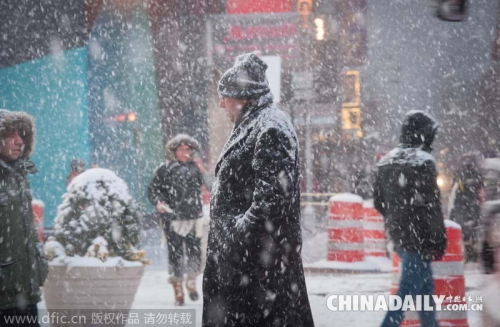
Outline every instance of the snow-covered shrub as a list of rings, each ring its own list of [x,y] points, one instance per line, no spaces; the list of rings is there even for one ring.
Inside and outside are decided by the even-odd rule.
[[[139,242],[139,224],[140,214],[137,206],[130,194],[126,183],[113,172],[107,169],[95,168],[86,171],[75,178],[68,187],[67,193],[63,195],[63,202],[58,208],[58,212],[55,221],[55,235],[58,241],[63,245],[67,255],[88,256],[93,253],[92,248],[97,245],[105,244],[107,254],[95,255],[104,261],[109,256],[120,256],[128,260],[140,260],[142,257],[136,247]]]

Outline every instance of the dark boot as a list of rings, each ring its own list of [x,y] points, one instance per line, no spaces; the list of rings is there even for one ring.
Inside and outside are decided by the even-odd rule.
[[[196,275],[188,275],[188,276],[186,280],[186,288],[189,294],[190,299],[193,301],[197,301],[199,297],[198,293],[196,290]]]
[[[175,305],[178,306],[183,306],[184,304],[184,296],[182,284],[182,279],[180,278],[172,277],[168,280],[172,285],[174,289],[175,299]]]

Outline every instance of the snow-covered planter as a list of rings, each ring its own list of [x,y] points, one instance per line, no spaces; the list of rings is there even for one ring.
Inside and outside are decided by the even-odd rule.
[[[97,168],[88,170],[76,177],[68,187],[67,193],[63,197],[63,203],[59,206],[55,224],[55,237],[50,237],[45,246],[45,252],[50,261],[48,278],[44,286],[44,296],[48,310],[63,309],[88,309],[104,311],[114,309],[127,313],[130,308],[144,270],[144,251],[137,250],[140,229],[139,224],[140,215],[137,205],[130,195],[126,183],[110,170]]]
[[[63,197],[63,203],[59,206],[55,224],[56,238],[65,248],[67,254],[85,256],[96,238],[101,237],[108,241],[109,256],[120,256],[126,259],[133,259],[136,245],[139,241],[139,213],[137,205],[130,195],[126,183],[111,171],[106,169],[97,168],[88,170],[76,177],[68,187],[67,193]]]

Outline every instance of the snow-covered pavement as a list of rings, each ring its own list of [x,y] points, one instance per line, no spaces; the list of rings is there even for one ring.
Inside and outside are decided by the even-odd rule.
[[[326,300],[329,294],[389,294],[391,277],[388,273],[376,274],[338,275],[307,275],[306,279],[311,307],[317,327],[344,326],[362,327],[379,326],[384,316],[385,312],[331,312],[326,305]],[[172,288],[167,282],[167,272],[162,270],[147,270],[143,277],[132,308],[139,309],[160,309],[179,308],[174,306],[174,297]],[[466,282],[467,294],[477,295],[483,277],[478,270],[466,270]],[[188,298],[185,308],[196,308],[197,327],[201,325],[202,299],[192,303]],[[469,327],[482,327],[480,312],[468,312]],[[201,290],[202,279],[200,275],[197,281],[198,290]]]
[[[329,294],[365,294],[370,295],[389,294],[391,281],[391,273],[380,273],[376,274],[364,274],[306,275],[306,280],[310,302],[316,327],[344,326],[361,327],[379,326],[386,312],[332,312],[327,308],[326,301]],[[174,308],[174,296],[172,287],[167,281],[168,275],[165,249],[156,246],[147,250],[149,256],[154,258],[156,264],[152,267],[148,267],[143,277],[134,301],[133,308],[140,309],[159,309]],[[304,244],[302,254],[305,265],[316,262],[327,257],[327,232],[320,232],[312,235],[304,234]],[[479,290],[484,279],[479,270],[478,266],[467,266],[465,270],[466,291],[468,295],[479,295]],[[186,295],[186,308],[196,308],[197,327],[201,325],[202,299],[192,303]],[[480,312],[468,312],[469,327],[482,327]],[[202,290],[202,276],[198,277],[197,283],[198,291]]]
[[[389,295],[391,283],[391,273],[387,273],[363,274],[305,275],[311,307],[316,327],[340,326],[345,327],[364,327],[379,326],[386,312],[333,312],[328,309],[326,303],[328,295],[337,294]],[[155,244],[151,246],[145,246],[148,258],[153,259],[153,265],[146,268],[134,300],[132,309],[179,309],[174,304],[174,295],[172,287],[168,282],[168,266],[166,250],[159,245],[159,236]],[[321,232],[304,238],[303,257],[305,265],[326,258],[327,232]],[[471,266],[467,265],[465,269],[466,295],[481,295],[480,290],[487,280],[480,272],[478,265]],[[186,295],[186,304],[184,308],[196,310],[196,326],[201,326],[202,304],[202,299],[192,302]],[[469,311],[468,316],[469,327],[482,327],[480,312]],[[201,293],[202,285],[202,275],[197,278],[197,288]],[[43,309],[46,305],[42,302],[38,307]]]

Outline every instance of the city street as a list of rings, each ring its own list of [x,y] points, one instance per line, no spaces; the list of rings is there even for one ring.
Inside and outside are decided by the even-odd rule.
[[[343,295],[389,295],[391,284],[390,266],[386,264],[382,273],[352,274],[331,274],[327,275],[315,274],[306,274],[306,280],[309,299],[316,327],[330,327],[334,321],[336,326],[371,327],[379,326],[386,312],[380,311],[371,311],[332,312],[327,307],[327,298],[330,294]],[[154,229],[142,234],[143,239],[148,240],[144,245],[148,257],[152,260],[152,264],[147,267],[136,294],[132,309],[154,310],[159,309],[180,309],[174,305],[175,301],[173,289],[168,282],[168,262],[166,249],[160,245],[161,239],[159,231]],[[302,255],[305,266],[323,259],[327,258],[327,233],[319,231],[315,233],[305,233]],[[478,264],[467,264],[464,270],[466,289],[466,296],[482,295],[480,289],[486,284],[488,279],[481,272]],[[196,326],[201,326],[202,308],[202,298],[194,302],[187,299],[184,309],[196,309]],[[469,327],[483,327],[481,312],[468,311],[468,318]],[[197,288],[200,292],[202,288],[202,275],[197,277]],[[40,309],[45,309],[45,301],[39,304]],[[133,327],[130,323],[127,327]],[[207,209],[204,214],[208,214]]]
[[[60,1],[0,0],[0,327],[18,323],[47,327],[78,326],[76,322],[50,320],[61,313],[87,320],[79,325],[92,326],[185,325],[170,320],[181,311],[183,319],[195,313],[191,326],[216,327],[394,327],[500,327],[500,200],[500,0],[369,1],[365,0],[70,0]],[[334,303],[363,304],[363,310],[335,310]],[[415,311],[431,311],[434,299],[437,315]]]
[[[326,303],[328,295],[333,294],[388,295],[390,290],[391,282],[391,276],[389,272],[374,274],[362,274],[306,275],[307,289],[316,327],[331,327],[334,320],[336,326],[371,327],[379,326],[386,312],[333,312],[328,309]],[[160,262],[147,269],[137,292],[133,306],[134,309],[164,309],[179,308],[174,306],[174,297],[172,288],[168,281],[168,274],[165,268],[159,270]],[[304,242],[303,256],[305,264],[326,258],[327,246],[327,233],[318,233],[314,236],[306,238]],[[466,295],[480,295],[479,290],[483,284],[484,278],[477,265],[466,265],[465,271]],[[201,326],[202,299],[193,303],[187,300],[185,308],[192,308],[196,309],[197,326]],[[481,327],[481,313],[469,311],[468,316],[469,327]],[[197,280],[197,286],[200,291],[202,287],[202,279],[200,275]],[[160,248],[156,247],[159,254],[164,252]],[[148,253],[153,253],[151,248]],[[158,255],[157,260],[161,259]]]
[[[391,278],[389,273],[376,274],[344,275],[317,276],[307,275],[306,279],[311,307],[315,321],[316,327],[344,326],[361,327],[379,326],[384,316],[385,312],[332,312],[327,308],[326,299],[329,294],[389,294]],[[172,287],[167,283],[167,271],[147,270],[142,280],[134,302],[133,309],[170,309],[175,308]],[[480,272],[476,270],[467,270],[466,275],[466,281],[467,295],[476,295],[482,279]],[[185,307],[196,309],[197,326],[201,326],[202,299],[193,303],[188,300]],[[482,327],[480,312],[468,312],[469,327]],[[197,281],[197,286],[201,290],[202,280],[201,275]]]

